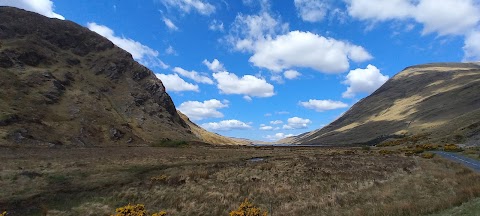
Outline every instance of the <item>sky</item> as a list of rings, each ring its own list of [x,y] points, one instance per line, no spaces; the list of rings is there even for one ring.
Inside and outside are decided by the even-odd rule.
[[[53,18],[71,20],[105,37],[121,48],[131,53],[133,58],[153,71],[166,87],[177,108],[194,122],[208,130],[226,136],[268,141],[273,141],[324,127],[347,111],[351,106],[377,89],[389,79],[408,66],[436,62],[467,62],[480,60],[480,0],[269,0],[93,0],[71,1],[31,0],[0,0],[0,4],[22,8]]]

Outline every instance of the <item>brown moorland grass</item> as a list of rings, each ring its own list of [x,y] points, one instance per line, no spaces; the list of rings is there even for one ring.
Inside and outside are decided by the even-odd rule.
[[[43,149],[0,149],[0,210],[6,210],[12,215],[110,215],[115,213],[115,209],[132,203],[145,205],[149,212],[158,212],[164,210],[170,215],[227,215],[238,208],[239,204],[247,198],[256,206],[272,215],[421,215],[438,212],[456,206],[480,196],[480,175],[455,163],[436,157],[429,159],[417,157],[406,157],[401,154],[380,154],[376,152],[359,148],[258,148],[236,147],[202,147],[168,148],[137,147],[133,148]]]

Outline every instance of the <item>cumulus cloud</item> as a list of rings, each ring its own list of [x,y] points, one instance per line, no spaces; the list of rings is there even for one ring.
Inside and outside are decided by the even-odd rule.
[[[293,70],[288,70],[284,72],[284,77],[291,80],[294,79],[298,78],[297,77],[301,76],[301,73],[297,72],[299,71]]]
[[[175,30],[174,31],[178,30],[178,27],[169,19],[164,17],[163,20],[164,24],[171,30]]]
[[[192,71],[188,71],[184,69],[179,67],[176,67],[172,70],[176,73],[179,74],[184,77],[191,79],[198,83],[213,84],[215,83],[208,77],[203,75],[193,70]]]
[[[187,82],[180,77],[176,74],[167,74],[169,75],[163,74],[155,74],[162,82],[165,87],[167,91],[175,92],[188,91],[192,91],[199,92],[199,89],[198,85],[192,84]]]
[[[281,133],[277,133],[274,135],[268,135],[264,137],[269,140],[274,141],[282,139],[289,137],[296,136],[293,134],[287,134]]]
[[[274,86],[270,84],[264,79],[260,78],[250,75],[245,75],[240,78],[235,74],[224,71],[224,72],[213,73],[214,80],[215,78],[218,83],[217,86],[221,93],[226,94],[235,94],[244,95],[252,97],[270,97],[274,95]]]
[[[308,101],[304,102],[300,102],[299,104],[304,107],[308,109],[312,109],[318,112],[322,112],[324,111],[337,109],[349,107],[347,106],[349,105],[340,101],[326,100],[321,100],[311,99]]]
[[[195,11],[203,15],[209,15],[215,12],[216,8],[211,4],[207,2],[200,0],[161,0],[162,3],[168,8],[175,8],[185,13],[190,13],[191,11]]]
[[[207,100],[202,102],[196,101],[188,101],[184,102],[179,106],[178,110],[179,110],[186,115],[192,120],[200,120],[208,118],[221,118],[225,116],[220,112],[217,110],[228,107],[228,103],[222,103],[221,101],[214,99],[210,99],[212,100]]]
[[[308,127],[308,125],[312,123],[313,122],[309,119],[305,119],[297,117],[292,117],[294,118],[290,118],[287,120],[287,124],[283,125],[283,129],[289,130],[298,129],[304,129]]]
[[[269,39],[259,43],[256,48],[254,55],[248,60],[256,66],[266,68],[273,71],[279,71],[295,67],[311,68],[318,71],[326,73],[339,73],[348,70],[349,66],[349,61],[360,62],[372,59],[372,57],[363,47],[351,44],[347,42],[336,40],[332,38],[327,38],[310,32],[292,31],[287,34],[278,36],[274,39]]]
[[[465,53],[464,61],[479,61],[480,59],[480,32],[478,31],[474,31],[467,35],[465,40],[465,44],[463,48]]]
[[[436,32],[441,35],[454,34],[463,34],[478,24],[480,20],[480,11],[477,4],[471,0],[444,0],[440,3],[436,0],[420,0],[416,1],[406,0],[392,0],[388,1],[378,0],[348,0],[348,11],[351,16],[363,20],[379,21],[396,20],[401,20],[412,19],[424,25],[423,33],[429,33]]]
[[[345,92],[343,92],[342,97],[347,98],[353,98],[358,93],[365,93],[369,94],[373,92],[386,82],[390,78],[386,75],[383,75],[378,68],[374,66],[369,64],[365,69],[358,68],[350,71],[343,82],[345,84],[349,86]]]
[[[147,46],[140,43],[129,38],[126,38],[122,36],[116,36],[114,31],[108,27],[103,25],[100,25],[96,23],[88,23],[87,26],[90,30],[95,32],[106,38],[119,47],[130,53],[135,60],[148,67],[156,67],[167,68],[169,67],[158,58],[159,52]]]
[[[219,60],[215,59],[211,62],[206,59],[204,59],[202,63],[208,67],[210,71],[217,72],[225,71],[225,69],[223,65]]]
[[[204,128],[208,130],[219,131],[241,130],[251,129],[251,126],[243,122],[238,120],[233,119],[231,120],[224,120],[219,122],[215,122],[205,123],[201,125]]]
[[[29,11],[35,12],[50,18],[55,18],[63,20],[65,19],[63,16],[54,12],[54,5],[52,1],[50,0],[0,0],[0,6],[9,6],[23,9]]]
[[[318,22],[323,20],[327,13],[329,9],[329,5],[327,1],[309,0],[294,0],[294,3],[298,13],[302,20],[310,22]]]

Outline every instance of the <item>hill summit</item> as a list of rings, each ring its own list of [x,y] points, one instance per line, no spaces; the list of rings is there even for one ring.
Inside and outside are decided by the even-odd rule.
[[[191,132],[191,129],[179,115],[163,84],[150,70],[136,62],[129,53],[119,48],[105,38],[73,22],[47,18],[38,14],[10,7],[0,7],[0,146],[100,146],[125,144],[132,145],[140,145],[166,140],[201,140]]]

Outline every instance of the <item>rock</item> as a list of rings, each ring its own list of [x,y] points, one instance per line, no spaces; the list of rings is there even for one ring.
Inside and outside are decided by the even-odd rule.
[[[109,131],[110,135],[110,138],[113,140],[117,140],[121,139],[124,135],[125,134],[121,131],[117,129],[112,127],[112,129],[111,127]]]
[[[5,126],[18,122],[20,118],[19,119],[18,115],[14,114],[9,114],[7,115],[0,115],[0,126]]]

